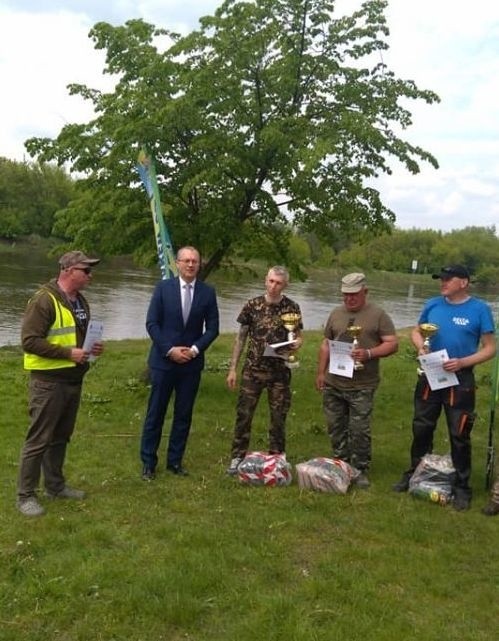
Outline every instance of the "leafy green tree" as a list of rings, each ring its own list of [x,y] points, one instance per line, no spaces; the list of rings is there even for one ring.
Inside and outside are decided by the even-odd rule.
[[[378,233],[392,226],[395,217],[368,182],[372,177],[391,172],[389,158],[399,161],[411,172],[418,173],[421,160],[437,167],[437,161],[427,152],[394,134],[412,125],[407,98],[432,103],[439,99],[433,92],[419,89],[412,80],[400,80],[380,62],[380,52],[387,50],[386,0],[367,0],[351,15],[335,17],[333,0],[255,0],[251,2],[225,1],[213,15],[200,19],[200,29],[184,37],[136,19],[118,27],[98,22],[90,32],[96,48],[106,50],[106,72],[118,77],[114,92],[107,94],[82,85],[70,85],[70,92],[92,101],[96,115],[90,123],[66,125],[55,140],[34,138],[25,143],[29,152],[43,161],[56,160],[85,175],[88,187],[99,194],[89,209],[89,197],[83,193],[61,217],[61,225],[70,230],[75,244],[91,236],[101,252],[121,251],[131,246],[153,246],[151,230],[140,221],[147,216],[142,190],[136,179],[133,165],[141,143],[155,156],[162,200],[167,208],[167,219],[175,245],[196,244],[208,258],[202,276],[237,254],[247,259],[257,254],[293,266],[293,255],[288,250],[292,226],[333,242],[338,229],[350,233]]]
[[[0,158],[0,237],[14,239],[22,235],[36,234],[43,237],[51,236],[56,211],[67,206],[75,192],[75,183],[62,169],[45,164],[29,163],[13,161],[5,158]]]
[[[496,286],[499,280],[499,240],[495,226],[483,227],[470,226],[463,229],[452,231],[441,238],[432,249],[432,255],[434,264],[436,268],[449,263],[459,263],[467,265],[472,272],[473,280],[483,285]]]
[[[298,235],[307,242],[309,250],[310,262],[318,266],[327,267],[333,263],[335,249],[318,237],[316,233],[312,232],[298,233]]]
[[[446,234],[433,246],[432,251],[433,265],[437,268],[449,263],[458,263],[465,264],[476,275],[482,267],[486,266],[499,267],[499,240],[494,226],[486,227],[469,226],[463,229],[455,230]]]
[[[432,253],[434,245],[442,238],[443,232],[429,229],[413,229],[409,230],[399,230],[397,237],[399,244],[399,249],[405,257],[405,261],[404,265],[406,270],[410,268],[412,260],[417,260],[417,271],[421,273],[427,273],[433,269],[433,255]]]
[[[476,280],[482,285],[491,287],[495,287],[496,293],[499,288],[499,265],[495,266],[491,265],[486,265],[477,269]]]
[[[470,227],[446,233],[433,230],[395,230],[390,235],[384,234],[363,243],[355,243],[339,252],[334,261],[343,268],[354,266],[368,270],[376,269],[390,271],[410,271],[412,260],[418,260],[418,271],[426,273],[437,272],[445,264],[458,263],[467,265],[473,273],[474,278],[484,284],[492,284],[499,272],[499,240],[494,226],[490,227]]]

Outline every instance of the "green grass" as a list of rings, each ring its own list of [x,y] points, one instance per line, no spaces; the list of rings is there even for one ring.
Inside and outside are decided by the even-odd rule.
[[[77,429],[69,449],[66,469],[69,482],[89,492],[85,502],[43,501],[48,513],[40,519],[25,519],[15,510],[15,489],[19,453],[27,425],[27,389],[18,348],[0,349],[0,374],[2,382],[1,424],[0,637],[3,641],[251,641],[258,639],[269,641],[489,641],[496,638],[499,607],[497,602],[499,551],[497,542],[499,519],[484,518],[479,511],[485,501],[484,470],[488,420],[490,365],[478,369],[479,394],[478,415],[473,437],[473,481],[475,496],[472,509],[464,514],[389,490],[407,464],[416,366],[406,337],[398,354],[383,362],[383,382],[377,393],[373,427],[372,487],[369,491],[353,490],[343,497],[300,490],[295,482],[287,488],[244,487],[223,474],[228,463],[236,396],[225,388],[226,366],[234,337],[224,334],[209,351],[185,462],[192,475],[186,478],[171,477],[162,468],[154,484],[141,481],[138,447],[148,390],[141,381],[149,342],[127,341],[108,343],[106,353],[87,375]],[[315,358],[321,334],[308,331],[299,369],[293,373],[293,405],[288,421],[288,458],[293,464],[329,452],[319,394],[314,390]],[[267,403],[262,399],[254,424],[252,449],[266,448]],[[444,425],[439,427],[435,450],[444,454],[448,448]],[[161,445],[161,461],[165,460],[165,442]]]

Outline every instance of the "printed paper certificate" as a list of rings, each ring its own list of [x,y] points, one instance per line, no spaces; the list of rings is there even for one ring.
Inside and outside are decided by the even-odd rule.
[[[341,376],[349,378],[353,378],[354,366],[354,361],[351,355],[353,344],[342,341],[329,340],[329,351],[330,355],[329,362],[329,372]]]
[[[89,321],[85,338],[82,348],[90,354],[88,360],[92,361],[96,359],[96,356],[90,353],[93,347],[96,342],[102,341],[103,333],[103,322],[91,319],[93,320]]]
[[[285,354],[281,354],[276,351],[280,348],[284,348],[287,346],[292,345],[297,342],[295,338],[294,340],[271,344],[267,344],[264,351],[263,356],[278,358],[285,360],[289,357]]]
[[[435,351],[425,355],[419,356],[418,359],[422,369],[426,376],[431,390],[436,390],[458,385],[459,381],[455,373],[445,371],[443,368],[443,363],[449,359],[446,349]]]

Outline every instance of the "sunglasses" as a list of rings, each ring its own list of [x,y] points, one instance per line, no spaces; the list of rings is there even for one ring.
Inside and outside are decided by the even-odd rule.
[[[82,271],[87,275],[91,274],[92,270],[92,268],[90,267],[73,267],[73,269],[77,270]]]

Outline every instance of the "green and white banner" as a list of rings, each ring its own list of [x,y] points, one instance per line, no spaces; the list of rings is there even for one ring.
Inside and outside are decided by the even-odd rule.
[[[144,148],[140,150],[136,167],[146,191],[149,199],[152,215],[157,248],[158,256],[162,279],[166,279],[177,275],[177,271],[175,259],[175,255],[170,237],[163,215],[156,175],[154,159]]]

